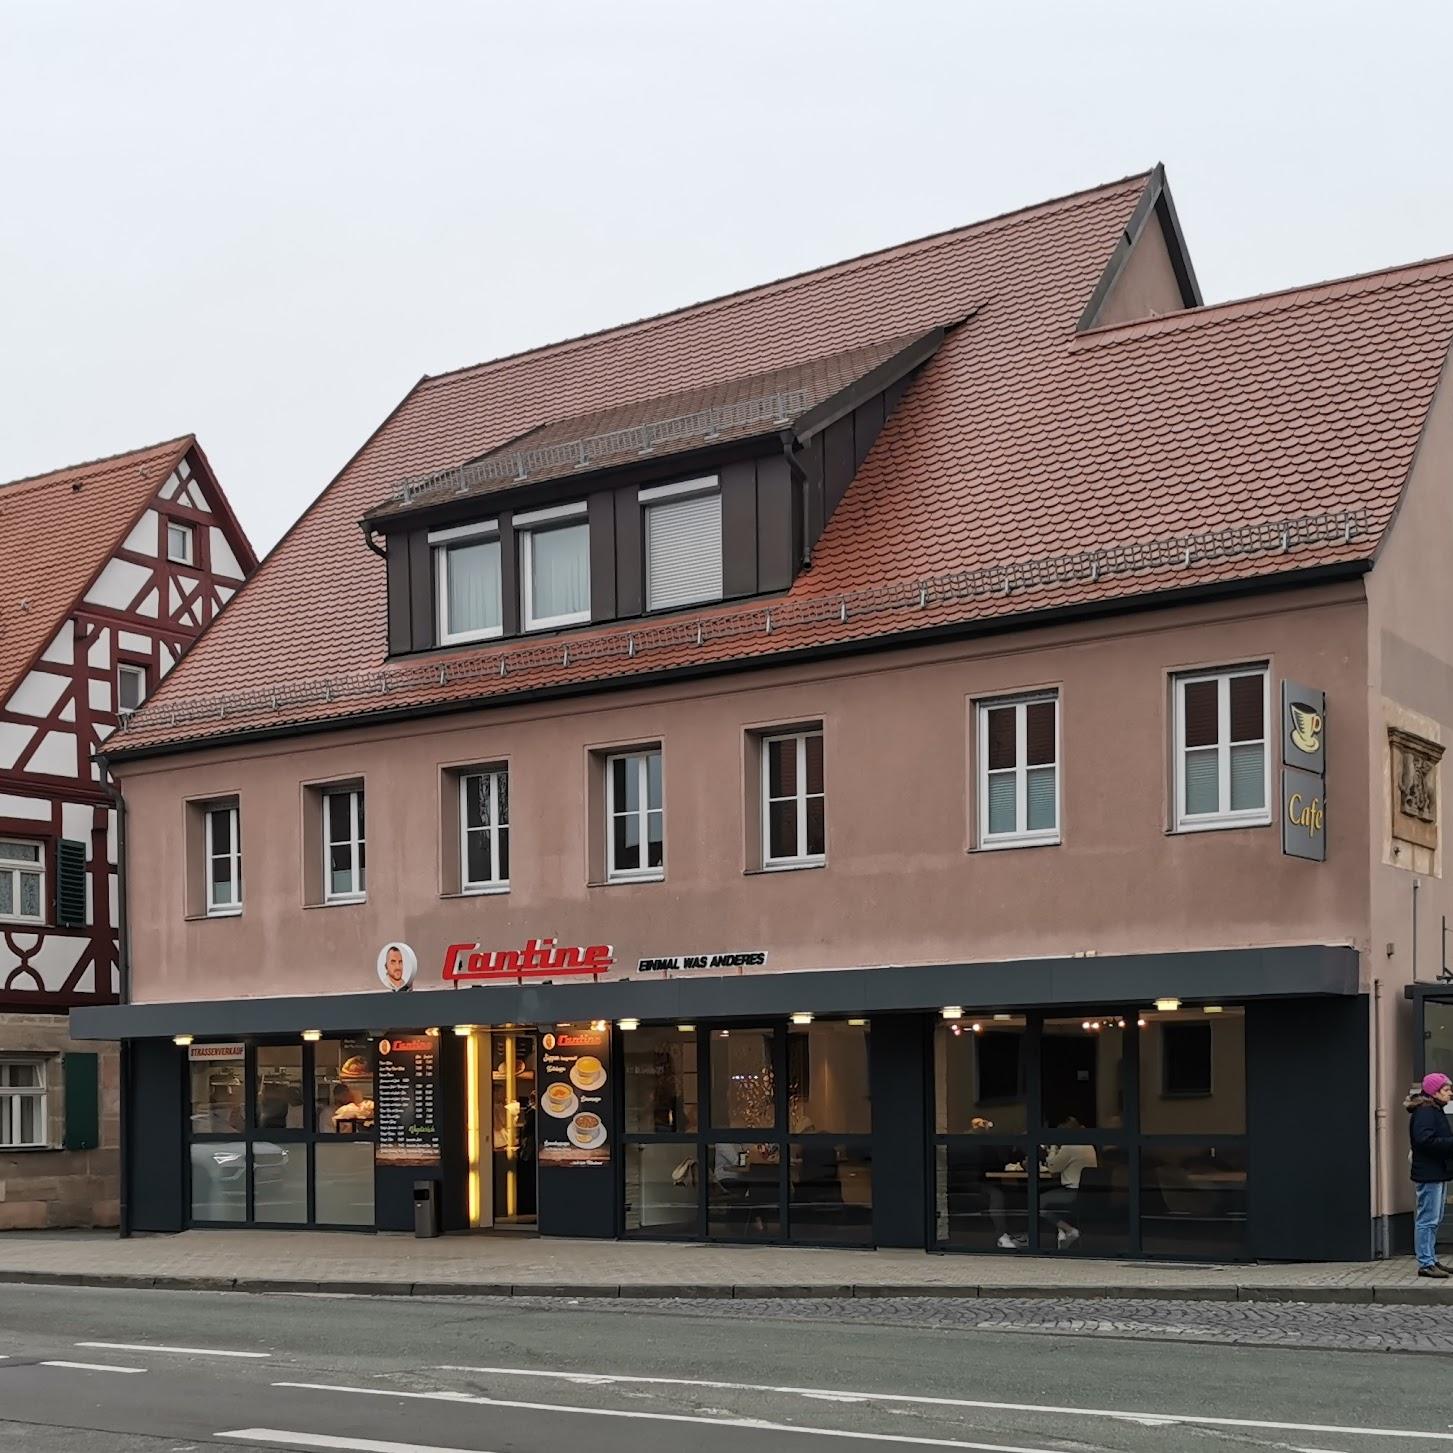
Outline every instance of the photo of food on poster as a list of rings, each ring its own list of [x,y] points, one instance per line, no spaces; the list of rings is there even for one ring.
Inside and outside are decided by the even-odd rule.
[[[609,1126],[609,1031],[588,1026],[561,1025],[541,1035],[542,1090],[539,1105],[539,1161],[546,1166],[608,1166],[610,1161]]]
[[[438,1042],[433,1036],[415,1032],[382,1038],[378,1043],[376,1099],[377,1158],[380,1163],[405,1166],[431,1166],[440,1163],[440,1139],[436,1117]]]

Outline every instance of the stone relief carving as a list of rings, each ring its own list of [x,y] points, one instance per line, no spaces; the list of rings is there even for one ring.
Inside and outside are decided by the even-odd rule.
[[[1393,727],[1389,732],[1389,753],[1392,778],[1393,818],[1393,834],[1395,838],[1419,846],[1436,849],[1438,842],[1437,767],[1445,749],[1442,745]]]

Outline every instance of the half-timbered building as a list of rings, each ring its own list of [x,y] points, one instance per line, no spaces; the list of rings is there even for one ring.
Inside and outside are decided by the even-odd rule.
[[[117,1067],[114,1052],[69,1042],[65,1015],[73,1006],[115,1003],[122,992],[120,946],[125,925],[118,880],[119,819],[111,788],[94,754],[126,713],[136,710],[253,570],[256,558],[193,436],[0,486],[0,959],[0,1227],[114,1223],[117,1212]]]

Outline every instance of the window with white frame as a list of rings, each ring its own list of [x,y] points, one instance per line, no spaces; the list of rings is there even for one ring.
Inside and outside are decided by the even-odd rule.
[[[167,522],[167,557],[171,562],[189,564],[195,564],[194,545],[194,531],[190,524],[173,520]]]
[[[0,919],[39,923],[44,921],[44,846],[39,842],[0,838]]]
[[[509,774],[506,767],[469,772],[460,776],[461,886],[463,892],[505,891],[509,886]]]
[[[589,531],[584,502],[517,514],[513,522],[519,538],[520,577],[523,625],[525,630],[539,630],[590,621]]]
[[[1174,682],[1176,827],[1182,829],[1269,823],[1268,745],[1266,739],[1268,672],[1264,666],[1185,675]]]
[[[608,839],[607,844],[608,879],[615,882],[660,878],[664,873],[664,824],[661,750],[657,749],[611,756],[606,762]]]
[[[235,801],[214,803],[205,809],[205,855],[206,911],[209,916],[224,916],[240,913],[242,904],[242,887],[239,804]]]
[[[765,736],[762,742],[762,797],[763,867],[776,868],[815,865],[825,861],[825,799],[822,731],[818,729]]]
[[[717,478],[713,476],[640,489],[639,498],[644,514],[646,570],[646,609],[659,610],[722,599],[723,589],[721,496]]]
[[[431,532],[428,540],[434,552],[439,642],[445,644],[482,639],[502,634],[501,551],[497,522],[490,522]]]
[[[359,901],[366,896],[365,833],[364,791],[360,788],[325,790],[323,797],[325,900],[329,902]]]
[[[146,669],[138,664],[122,663],[117,667],[117,707],[120,712],[133,711],[140,707],[146,696]]]
[[[1054,842],[1059,840],[1058,694],[1048,693],[1022,699],[984,702],[978,705],[978,756],[979,844],[985,846]]]
[[[46,1064],[44,1058],[2,1058],[0,1062],[0,1149],[43,1147],[47,1144]]]

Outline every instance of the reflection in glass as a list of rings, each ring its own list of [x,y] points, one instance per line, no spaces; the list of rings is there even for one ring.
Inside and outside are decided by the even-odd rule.
[[[319,1225],[374,1225],[374,1153],[372,1141],[360,1142],[319,1142],[314,1147],[315,1189],[315,1219]]]
[[[1022,1016],[1009,1019],[940,1023],[935,1032],[936,1051],[935,1062],[936,1131],[941,1134],[958,1134],[982,1131],[1023,1132],[1026,1124],[1024,1068],[1025,1063],[1026,1023]]]
[[[1141,1154],[1141,1249],[1148,1254],[1238,1259],[1246,1256],[1247,1161],[1244,1148],[1206,1145],[1143,1148]]]
[[[240,1133],[245,1129],[244,1059],[240,1051],[235,1058],[215,1060],[191,1060],[189,1066],[191,1101],[191,1126],[193,1134]]]
[[[1230,1008],[1211,1014],[1183,1011],[1171,1015],[1146,1011],[1139,1038],[1141,1130],[1143,1134],[1242,1134],[1246,1128],[1245,1018],[1242,1009]]]
[[[256,1051],[256,1125],[259,1130],[304,1128],[302,1076],[302,1046],[259,1046]]]
[[[1039,1198],[1040,1247],[1041,1251],[1082,1252],[1101,1255],[1119,1253],[1129,1250],[1129,1161],[1124,1147],[1064,1144],[1041,1147],[1042,1164],[1055,1183],[1042,1181]]]
[[[624,1074],[626,1131],[633,1133],[677,1134],[694,1132],[698,1125],[697,1043],[695,1031],[681,1031],[672,1026],[645,1027],[622,1037]]]
[[[789,1027],[787,1053],[789,1129],[793,1135],[819,1133],[844,1134],[868,1134],[872,1128],[868,1072],[868,1033],[866,1025],[851,1025],[844,1021],[823,1021],[804,1026]],[[729,1042],[717,1039],[716,1047]]]
[[[253,1220],[259,1223],[306,1223],[307,1217],[308,1146],[300,1141],[280,1144],[258,1139],[251,1144],[253,1177]]]
[[[698,1151],[695,1144],[627,1144],[625,1164],[625,1228],[627,1232],[660,1235],[697,1235],[699,1184]]]
[[[735,1142],[708,1146],[708,1235],[731,1239],[769,1239],[781,1236],[780,1174],[781,1160],[779,1145]]]
[[[1043,1026],[1041,1049],[1042,1122],[1045,1127],[1108,1128],[1123,1126],[1122,1062],[1126,1023],[1123,1016],[1112,1014],[1072,1020],[1046,1020]]]
[[[790,1218],[791,1240],[840,1244],[869,1245],[872,1240],[872,1185],[871,1154],[868,1148],[834,1144],[817,1137],[792,1144],[790,1155]]]
[[[229,1142],[200,1142],[191,1144],[191,1219],[202,1221],[240,1222],[246,1220],[247,1180],[247,1146],[243,1141]]]
[[[775,1081],[773,1065],[773,1031],[769,1029],[733,1029],[725,1037],[718,1035],[711,1041],[711,1112],[713,1126],[720,1128],[770,1128],[776,1124]]]
[[[1005,1251],[1023,1249],[1029,1244],[1028,1175],[1024,1170],[1026,1154],[1024,1145],[973,1136],[937,1147],[936,1202],[937,1241],[941,1245],[962,1249]]]

